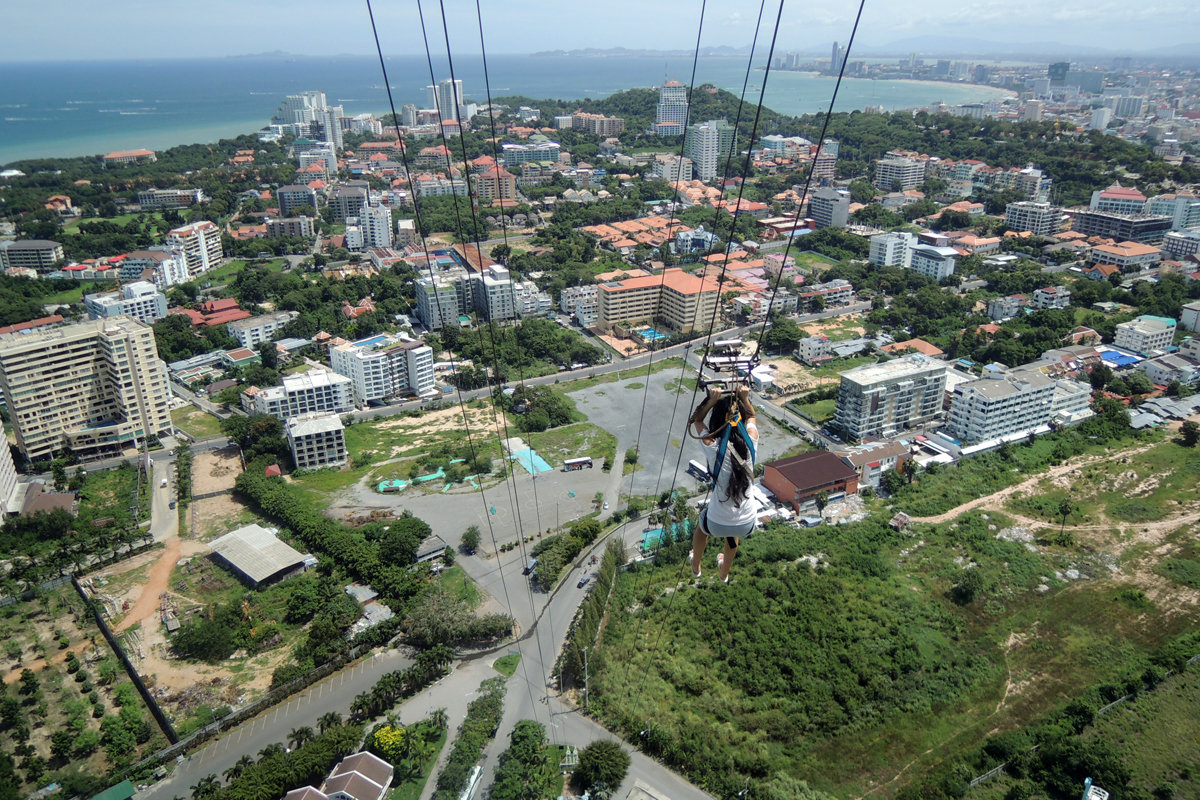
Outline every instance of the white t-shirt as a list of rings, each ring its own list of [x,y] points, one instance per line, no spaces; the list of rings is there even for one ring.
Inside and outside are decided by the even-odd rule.
[[[740,503],[729,493],[729,483],[732,472],[737,466],[734,461],[734,446],[731,442],[726,449],[726,455],[719,475],[714,475],[715,479],[707,512],[709,520],[716,524],[735,526],[743,525],[756,519],[757,505],[748,490],[745,499]],[[710,445],[701,440],[701,444],[704,448],[710,473],[715,469],[720,440],[719,438]],[[749,436],[757,446],[757,429]]]

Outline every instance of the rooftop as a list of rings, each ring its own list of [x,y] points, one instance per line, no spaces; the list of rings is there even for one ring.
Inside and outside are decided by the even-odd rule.
[[[289,436],[293,438],[331,432],[345,429],[337,414],[330,413],[311,412],[288,418],[286,423]]]
[[[305,562],[303,555],[277,538],[275,531],[252,523],[211,541],[210,545],[214,552],[220,556],[256,583],[262,582],[283,571],[300,566]]]
[[[818,450],[789,458],[767,463],[765,467],[774,468],[786,479],[799,489],[808,487],[828,484],[835,481],[857,477],[857,472],[834,453],[824,450]]]

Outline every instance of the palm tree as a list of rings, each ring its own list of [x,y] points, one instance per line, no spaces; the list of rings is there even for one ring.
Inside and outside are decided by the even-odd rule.
[[[254,765],[254,759],[248,755],[243,755],[233,766],[224,771],[223,775],[227,782],[234,780],[241,776],[247,768]]]
[[[216,794],[220,787],[216,774],[209,774],[201,779],[191,787],[192,795],[193,800],[199,800]]]
[[[303,726],[291,730],[288,735],[288,741],[293,749],[297,749],[307,742],[316,737],[311,727]]]
[[[447,725],[448,720],[446,710],[445,708],[439,708],[429,713],[431,723],[439,730],[444,729]]]
[[[285,749],[283,745],[279,743],[273,743],[268,745],[258,752],[260,762],[261,761],[284,753]]]
[[[328,712],[320,716],[317,722],[320,733],[324,733],[329,729],[343,724],[342,716],[336,712]]]

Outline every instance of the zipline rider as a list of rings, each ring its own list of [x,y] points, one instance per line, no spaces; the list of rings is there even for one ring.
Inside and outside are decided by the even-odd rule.
[[[693,536],[693,547],[690,556],[693,576],[700,579],[702,559],[710,534],[725,537],[724,551],[717,557],[720,579],[728,584],[731,565],[741,538],[752,531],[756,522],[757,506],[749,493],[754,474],[755,453],[759,435],[747,385],[739,385],[735,392],[736,400],[722,394],[721,386],[710,386],[705,400],[696,408],[689,421],[705,449],[710,473],[713,477],[711,500],[700,516],[699,525]]]

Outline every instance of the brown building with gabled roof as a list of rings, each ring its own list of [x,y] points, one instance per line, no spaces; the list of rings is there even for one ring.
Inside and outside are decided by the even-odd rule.
[[[763,485],[773,493],[778,500],[790,504],[796,513],[819,493],[824,492],[828,495],[845,494],[857,494],[859,473],[849,466],[839,457],[829,451],[820,450],[764,464]]]

